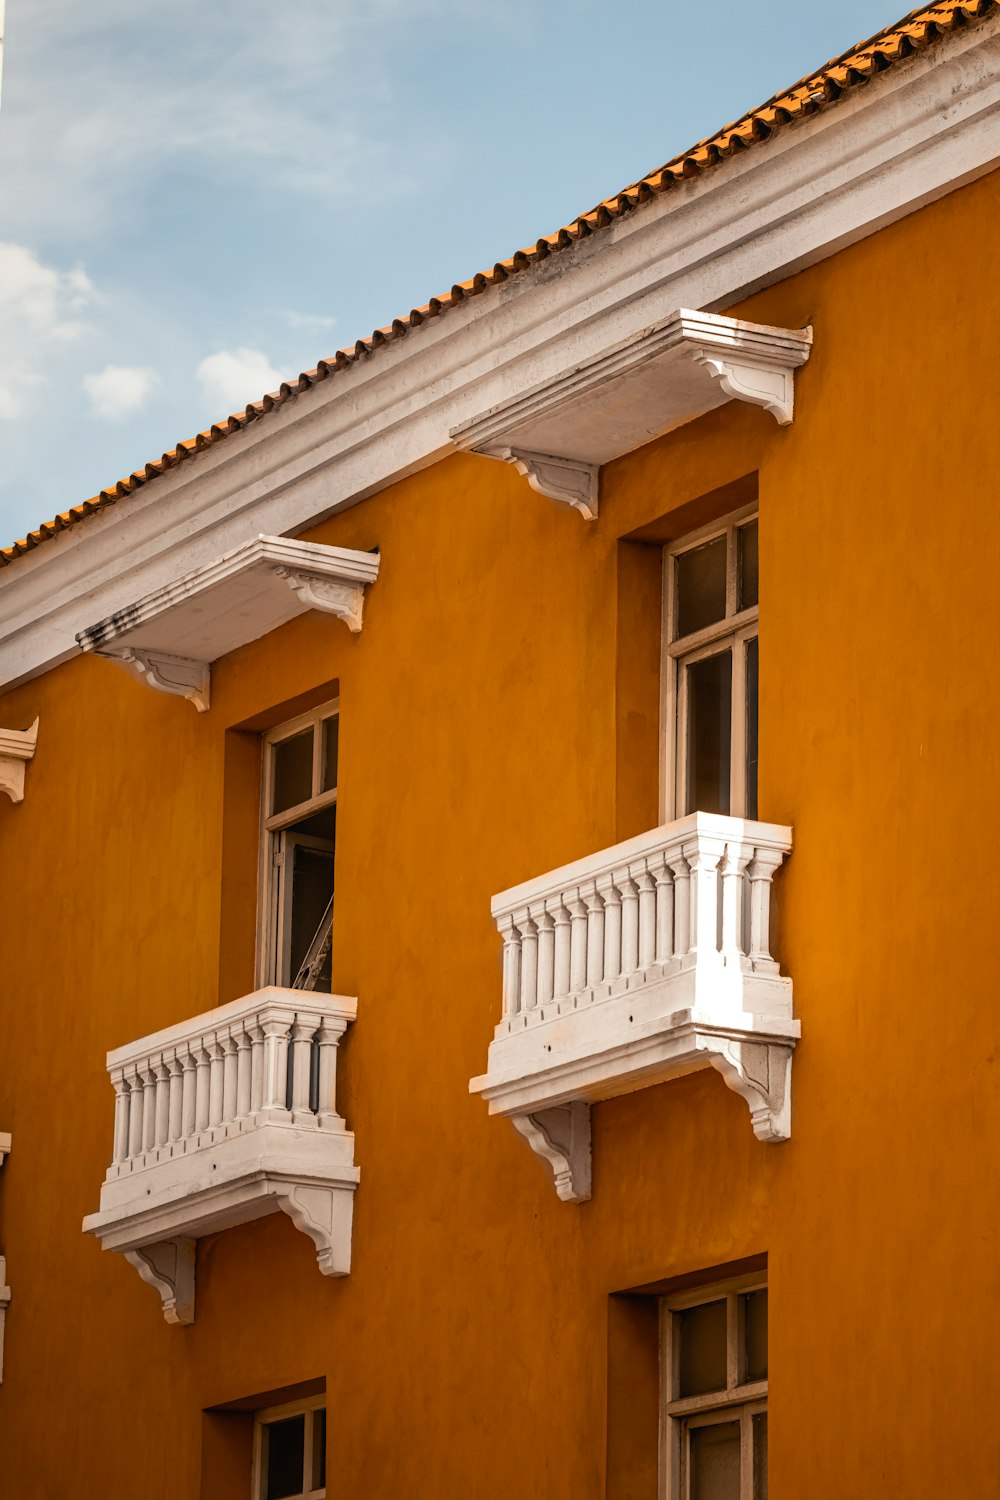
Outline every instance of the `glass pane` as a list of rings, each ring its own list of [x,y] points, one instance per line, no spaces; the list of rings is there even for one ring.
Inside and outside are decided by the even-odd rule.
[[[740,610],[747,609],[758,604],[758,522],[754,521],[738,529],[737,535],[738,551],[738,606]]]
[[[334,850],[317,849],[295,845],[292,849],[293,866],[292,877],[292,904],[289,971],[286,983],[293,983],[325,916],[334,888]],[[332,971],[329,950],[318,978],[311,987],[318,990],[330,989]]]
[[[696,662],[687,667],[687,769],[686,812],[730,813],[732,653],[728,650]]]
[[[768,1294],[766,1288],[751,1293],[742,1298],[745,1342],[745,1380],[750,1381],[766,1380],[768,1373]]]
[[[323,1407],[314,1412],[313,1426],[312,1488],[320,1489],[325,1487],[326,1469],[326,1412]]]
[[[299,1415],[267,1425],[267,1455],[266,1500],[280,1500],[284,1497],[301,1494],[303,1489],[304,1415]]]
[[[680,1338],[679,1397],[687,1397],[725,1390],[727,1386],[727,1320],[725,1299],[684,1310],[675,1316],[675,1328]]]
[[[767,1500],[768,1435],[767,1420],[767,1412],[754,1414],[752,1421],[753,1443],[753,1500]]]
[[[739,1421],[733,1421],[690,1429],[690,1500],[740,1500],[741,1435]]]
[[[275,745],[273,749],[274,763],[274,786],[271,813],[279,813],[310,799],[312,795],[312,773],[313,729],[309,729]]]
[[[758,816],[758,638],[754,637],[746,643],[746,803],[746,817],[755,820]]]
[[[334,717],[323,721],[323,781],[322,790],[327,791],[336,789],[337,785],[339,733],[339,717]]]
[[[677,600],[677,637],[683,637],[725,618],[726,611],[727,538],[723,536],[681,555],[675,559],[675,573]]]

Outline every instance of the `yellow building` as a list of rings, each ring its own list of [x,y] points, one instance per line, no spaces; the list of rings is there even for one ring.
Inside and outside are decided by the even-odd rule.
[[[473,278],[4,551],[0,575],[0,905],[4,933],[0,1170],[1,1488],[4,1496],[553,1500],[824,1500],[997,1494],[1000,1191],[989,1153],[1000,1135],[995,892],[997,717],[989,663],[1000,626],[993,349],[1000,302],[1000,5],[944,0],[843,58],[547,239]]]

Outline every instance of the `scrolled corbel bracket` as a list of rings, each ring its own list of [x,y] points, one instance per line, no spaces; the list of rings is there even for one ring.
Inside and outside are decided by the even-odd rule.
[[[297,1228],[311,1239],[317,1251],[317,1263],[322,1274],[329,1276],[346,1276],[350,1273],[354,1185],[338,1186],[297,1184],[277,1195],[277,1203]]]
[[[124,1251],[125,1257],[144,1281],[156,1291],[161,1298],[164,1316],[168,1324],[185,1326],[194,1323],[195,1283],[195,1242],[193,1238],[178,1237]]]
[[[96,654],[132,667],[148,685],[161,692],[181,697],[193,703],[198,712],[207,712],[210,706],[210,667],[208,663],[164,652],[137,648],[124,648],[120,650],[98,650]]]
[[[33,757],[36,749],[39,720],[37,718],[27,731],[0,730],[0,792],[5,793],[14,804],[23,801],[26,765]]]
[[[721,1075],[728,1087],[743,1098],[749,1107],[754,1135],[763,1142],[777,1143],[789,1140],[791,1133],[791,1072],[793,1045],[775,1042],[714,1037],[706,1047],[711,1063]]]
[[[596,520],[598,515],[599,469],[595,464],[508,447],[498,447],[478,450],[486,456],[497,458],[512,465],[528,482],[534,491],[578,511],[586,520]]]
[[[273,569],[277,577],[282,578],[307,607],[331,614],[345,622],[353,635],[359,633],[362,628],[365,585],[363,582],[343,581],[280,566]]]
[[[532,1148],[551,1168],[558,1197],[566,1202],[582,1202],[590,1200],[592,1185],[592,1166],[590,1105],[584,1101],[574,1101],[528,1114],[511,1116],[512,1123]]]
[[[719,336],[703,343],[694,332],[686,333],[685,341],[693,359],[720,387],[729,398],[759,406],[770,413],[780,426],[791,424],[794,414],[794,374],[809,357],[812,345],[812,327],[806,327],[796,337],[796,342],[775,340],[768,346],[759,343],[753,348],[742,347],[739,329],[733,334],[733,347],[725,349]]]

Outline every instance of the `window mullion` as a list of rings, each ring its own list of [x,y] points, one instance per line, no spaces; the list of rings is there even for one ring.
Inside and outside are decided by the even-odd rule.
[[[741,1459],[740,1466],[740,1500],[755,1500],[753,1489],[753,1439],[752,1416],[749,1407],[744,1406],[740,1414]]]
[[[746,783],[747,728],[746,719],[747,706],[746,687],[746,642],[740,632],[734,638],[732,644],[731,754],[730,775],[730,809],[733,816],[747,817]]]

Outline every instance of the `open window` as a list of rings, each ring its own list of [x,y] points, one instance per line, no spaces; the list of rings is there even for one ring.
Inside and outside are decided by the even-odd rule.
[[[339,720],[337,702],[330,702],[268,732],[264,741],[261,830],[258,965],[259,983],[313,990],[330,990],[336,829]]]
[[[755,507],[746,507],[679,540],[665,550],[663,657],[664,742],[666,821],[697,811],[757,819],[758,679],[758,519]]]
[[[257,1412],[254,1429],[253,1500],[322,1500],[325,1495],[326,1453],[326,1420],[325,1397],[319,1396],[303,1402],[296,1402]]]

